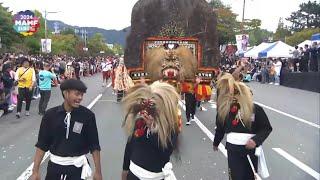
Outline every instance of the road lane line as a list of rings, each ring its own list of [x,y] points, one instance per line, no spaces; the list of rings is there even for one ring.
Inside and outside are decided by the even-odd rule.
[[[28,180],[32,174],[32,171],[34,163],[32,161],[32,164],[16,179],[19,180]],[[102,96],[102,94],[100,94],[86,107],[89,109],[91,109]],[[48,152],[46,152],[41,163],[41,164],[49,157],[50,153]],[[111,86],[111,83],[110,84]]]
[[[206,128],[196,116],[194,116],[194,122],[196,122],[196,123],[199,127],[211,140],[212,141],[214,141],[214,136],[211,132],[211,131]],[[221,142],[218,147],[218,148],[222,153],[226,158],[227,156],[227,151],[225,147]],[[179,101],[179,105],[183,108],[184,112],[186,110],[185,105],[182,101]],[[260,175],[259,178],[261,179]]]
[[[261,106],[265,108],[273,111],[286,116],[296,120],[303,123],[307,124],[316,128],[320,129],[320,125],[311,122],[298,117],[292,115],[276,109],[274,108],[263,104],[255,101],[254,103]],[[212,102],[210,102],[211,107],[214,109],[216,109],[216,104]]]
[[[319,125],[315,123],[313,123],[298,117],[292,115],[281,111],[276,109],[263,104],[258,102],[255,102],[256,104],[268,109],[276,112],[291,118],[301,122],[307,124],[316,128],[320,129],[320,125]]]
[[[108,89],[112,84],[111,81],[107,86]]]
[[[102,96],[102,94],[100,94],[86,107],[89,109],[91,109]]]
[[[289,161],[299,168],[313,177],[318,180],[320,179],[320,174],[308,166],[297,159],[286,152],[280,148],[271,148],[275,151]]]

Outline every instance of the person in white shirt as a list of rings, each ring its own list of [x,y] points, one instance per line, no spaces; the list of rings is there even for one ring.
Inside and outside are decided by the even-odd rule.
[[[275,71],[275,85],[280,85],[280,74],[282,66],[282,63],[279,58],[278,60],[277,58],[276,63],[274,63]]]

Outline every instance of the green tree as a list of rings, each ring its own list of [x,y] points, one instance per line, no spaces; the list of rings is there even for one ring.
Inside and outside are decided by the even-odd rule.
[[[261,20],[259,19],[248,19],[244,21],[243,26],[244,26],[243,28],[245,29],[242,29],[246,32],[248,32],[260,29],[261,24]]]
[[[124,54],[124,50],[122,46],[118,44],[115,44],[113,48],[112,49],[112,50],[114,54],[123,55]]]
[[[93,56],[95,56],[99,55],[101,51],[104,51],[106,55],[110,55],[113,54],[113,51],[107,47],[106,42],[102,34],[101,33],[97,33],[92,36],[94,37],[89,38],[87,48],[88,46],[88,53]]]
[[[320,28],[311,28],[309,29],[305,29],[299,32],[296,32],[292,34],[292,36],[287,37],[285,42],[290,45],[293,46],[297,45],[306,40],[306,39],[310,39],[313,34],[320,33]]]
[[[76,47],[78,43],[80,43],[77,37],[72,34],[68,34],[66,35],[60,34],[62,35],[53,35],[51,36],[52,42],[52,52],[53,54],[62,55],[75,55],[76,53]]]
[[[227,7],[220,1],[222,0],[211,0],[209,3],[210,5],[216,9],[223,8]]]
[[[249,40],[250,46],[255,46],[261,44],[262,42],[266,42],[270,39],[269,38],[273,36],[273,32],[271,32],[265,29],[262,29],[258,28],[258,29],[251,31],[247,34],[249,34]]]
[[[20,36],[13,28],[13,24],[14,25],[12,20],[13,18],[12,14],[9,11],[8,13],[8,8],[3,7],[1,2],[0,4],[0,35],[1,39],[2,47],[0,50],[4,52],[13,50],[12,49],[12,46],[16,43],[20,43],[22,40],[21,34]]]
[[[287,37],[291,35],[291,31],[286,27],[284,25],[282,18],[280,18],[279,21],[277,29],[274,35],[274,38],[273,39],[277,41],[280,40],[284,42],[286,38]]]
[[[64,30],[60,32],[60,34],[65,35],[71,35],[75,34],[74,29],[72,28],[68,28],[64,29]]]
[[[292,13],[286,20],[290,21],[292,23],[292,27],[291,25],[290,30],[295,31],[295,32],[300,31],[306,28],[319,28],[320,26],[320,3],[316,1],[311,2],[311,1],[306,2],[308,3],[303,3],[299,5],[300,9],[299,10]]]
[[[233,13],[230,7],[226,6],[219,0],[211,0],[210,3],[214,10],[217,15],[217,29],[219,40],[219,44],[222,45],[222,44],[235,43],[235,41],[236,29],[239,29],[239,24],[236,19],[237,15],[238,14]]]

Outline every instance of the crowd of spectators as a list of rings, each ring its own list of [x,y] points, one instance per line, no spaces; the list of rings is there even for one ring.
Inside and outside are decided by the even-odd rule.
[[[18,104],[18,91],[17,82],[18,80],[16,74],[17,69],[22,66],[23,61],[27,59],[30,65],[30,68],[34,69],[36,79],[36,83],[33,84],[32,91],[32,100],[40,98],[39,79],[38,72],[43,69],[44,64],[50,64],[50,71],[56,75],[56,79],[52,81],[52,85],[56,86],[60,83],[65,79],[71,78],[75,78],[79,79],[82,77],[91,76],[96,73],[102,71],[101,64],[106,61],[110,61],[113,63],[113,67],[118,62],[116,57],[83,57],[61,56],[42,56],[28,55],[9,53],[0,54],[0,117],[5,114],[12,112]]]

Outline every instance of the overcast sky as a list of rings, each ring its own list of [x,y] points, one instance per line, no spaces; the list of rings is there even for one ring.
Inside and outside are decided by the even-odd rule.
[[[58,13],[48,15],[48,19],[55,20],[60,20],[70,25],[85,26],[91,26],[109,29],[115,29],[120,30],[129,26],[131,21],[131,9],[138,0],[62,0],[0,0],[5,6],[10,8],[14,13],[23,10],[32,10],[36,9],[44,12],[44,10],[51,11],[61,11]],[[299,9],[299,3],[306,2],[309,0],[246,0],[246,7],[245,18],[248,19],[257,18],[262,20],[262,28],[269,29],[267,30],[275,31],[280,17],[288,17],[291,13]],[[237,14],[239,14],[238,19],[242,19],[242,12],[243,0],[222,0],[222,2],[232,7],[232,10]]]

